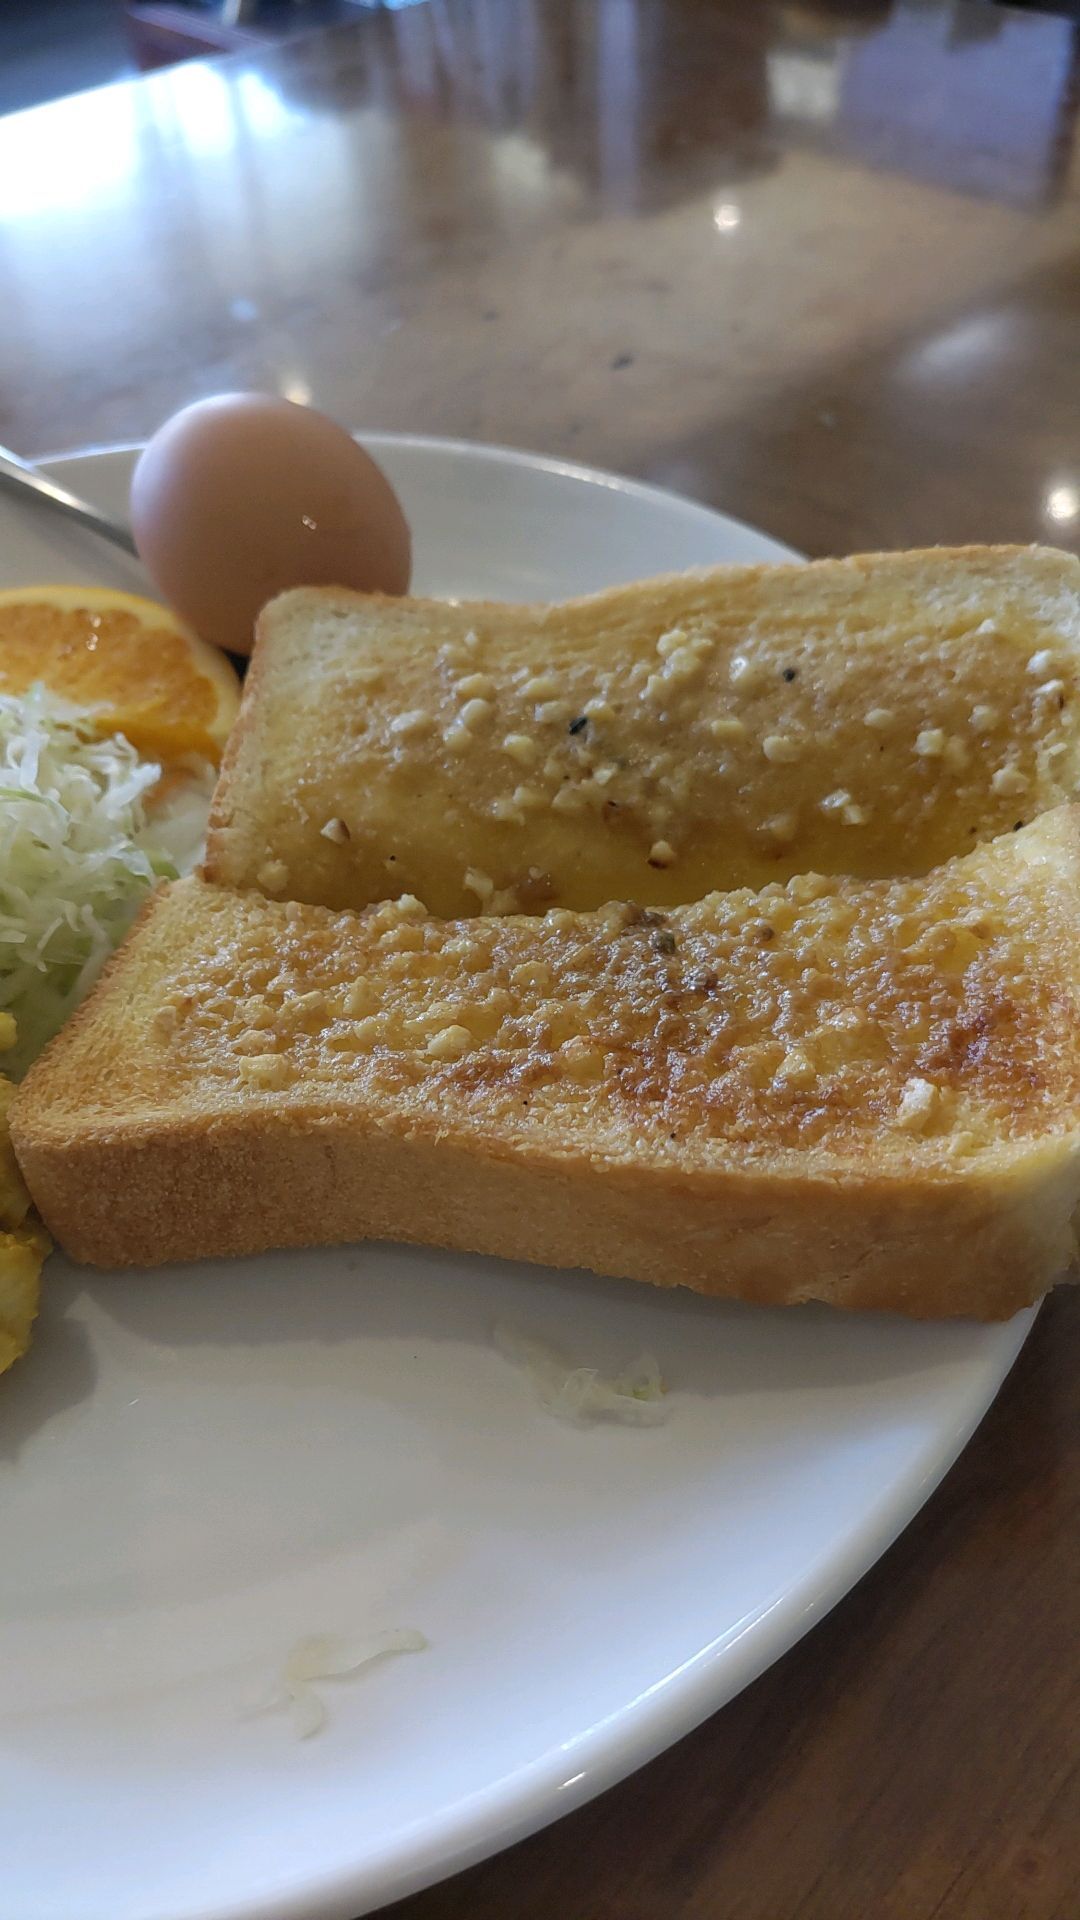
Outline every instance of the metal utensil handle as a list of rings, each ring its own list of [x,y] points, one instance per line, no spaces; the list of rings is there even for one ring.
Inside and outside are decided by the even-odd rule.
[[[0,447],[0,486],[13,494],[31,492],[48,505],[108,540],[128,553],[137,557],[135,542],[127,526],[95,508],[20,459],[8,449]]]

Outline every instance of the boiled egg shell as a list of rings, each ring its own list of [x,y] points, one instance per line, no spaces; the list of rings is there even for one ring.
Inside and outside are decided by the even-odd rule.
[[[280,398],[234,393],[198,402],[170,418],[148,443],[135,468],[131,491],[131,524],[140,556],[162,596],[203,638],[233,652],[250,653],[258,611],[278,592],[301,585],[342,586],[362,591],[401,594],[408,590],[411,565],[411,533],[397,497],[385,475],[345,429],[319,412]]]

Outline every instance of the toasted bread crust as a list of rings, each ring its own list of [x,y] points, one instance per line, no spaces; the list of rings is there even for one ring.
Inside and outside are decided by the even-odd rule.
[[[1037,1298],[1073,1258],[1072,1220],[1080,1197],[1080,810],[1058,804],[1080,790],[1080,560],[1046,550],[1010,548],[863,556],[801,568],[726,569],[645,583],[558,607],[462,606],[302,589],[267,609],[213,807],[204,879],[156,895],[93,994],[23,1085],[11,1130],[33,1196],[51,1229],[77,1259],[124,1266],[370,1237],[452,1246],[751,1299],[999,1319]]]
[[[1080,559],[1046,548],[965,549],[864,556],[789,567],[723,568],[644,582],[555,606],[441,603],[302,588],[265,609],[242,709],[215,800],[204,873],[218,883],[342,909],[410,892],[442,915],[594,908],[611,898],[662,907],[811,870],[871,877],[924,872],[1080,791]]]
[[[93,995],[23,1083],[11,1121],[20,1162],[45,1222],[75,1258],[122,1266],[371,1237],[447,1245],[779,1304],[810,1299],[931,1316],[1004,1317],[1040,1295],[1072,1258],[1071,1220],[1080,1195],[1080,987],[1074,934],[1080,903],[1080,809],[1066,808],[917,882],[802,881],[752,894],[718,896],[663,917],[624,910],[445,923],[409,902],[343,915],[185,881],[157,894]]]
[[[787,1176],[744,1170],[680,1178],[654,1165],[598,1167],[573,1160],[545,1163],[476,1146],[365,1129],[348,1115],[266,1113],[257,1119],[165,1121],[150,1139],[125,1130],[44,1142],[23,1131],[20,1152],[32,1190],[41,1196],[50,1229],[72,1258],[102,1267],[144,1266],[284,1248],[379,1240],[434,1246],[595,1272],[775,1307],[818,1301],[849,1309],[889,1311],[922,1318],[1006,1319],[1041,1296],[1074,1259],[1071,1221],[1080,1189],[1080,1147],[1075,1140],[999,1158],[950,1179],[816,1173]]]

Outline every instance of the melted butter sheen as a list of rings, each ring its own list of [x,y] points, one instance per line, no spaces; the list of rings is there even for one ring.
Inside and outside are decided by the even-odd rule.
[[[956,1153],[976,1149],[989,1134],[1035,1134],[1080,1091],[1075,1007],[1057,982],[1071,930],[1046,867],[1028,858],[1044,833],[1039,826],[922,879],[867,883],[810,876],[764,889],[713,896],[670,913],[617,906],[584,916],[557,909],[539,918],[436,919],[409,897],[354,916],[204,890],[221,932],[210,967],[203,947],[172,959],[170,995],[157,1020],[169,1048],[164,1072],[207,1074],[223,1093],[262,1091],[270,1098],[396,1093],[399,1112],[437,1111],[448,1098],[474,1108],[481,1123],[511,1138],[521,1129],[585,1130],[602,1149],[646,1136],[655,1147],[727,1138],[755,1151],[825,1141],[830,1151],[857,1152],[864,1139],[880,1152],[880,1127],[893,1124],[911,1140],[948,1140]]]

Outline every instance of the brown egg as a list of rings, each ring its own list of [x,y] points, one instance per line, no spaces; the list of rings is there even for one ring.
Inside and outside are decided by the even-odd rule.
[[[131,525],[141,558],[163,597],[205,639],[234,652],[250,653],[255,618],[264,604],[278,592],[297,585],[332,585],[397,594],[408,590],[411,560],[410,532],[398,499],[381,470],[342,427],[316,411],[282,399],[237,393],[199,402],[174,415],[153,437],[137,462],[131,488]]]

